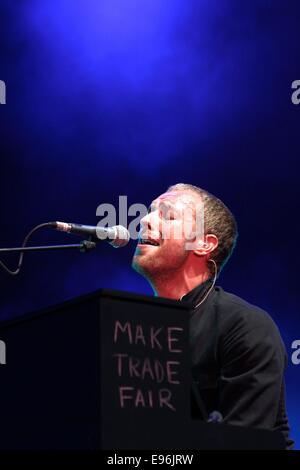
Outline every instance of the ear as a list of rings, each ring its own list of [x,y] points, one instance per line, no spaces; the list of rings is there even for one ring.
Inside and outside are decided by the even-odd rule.
[[[218,244],[218,237],[213,234],[207,234],[205,237],[205,241],[201,240],[198,240],[197,243],[198,247],[194,250],[193,251],[195,255],[200,256],[205,256],[211,253],[217,248]]]

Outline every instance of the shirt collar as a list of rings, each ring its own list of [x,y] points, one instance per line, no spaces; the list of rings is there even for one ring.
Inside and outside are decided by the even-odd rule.
[[[210,287],[213,281],[212,277],[211,277],[205,281],[194,288],[182,297],[181,300],[185,302],[189,302],[192,304],[196,305],[201,299],[203,297]]]

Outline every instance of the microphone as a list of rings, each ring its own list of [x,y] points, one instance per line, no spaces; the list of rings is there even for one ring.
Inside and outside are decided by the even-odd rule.
[[[124,227],[120,225],[106,228],[105,227],[84,225],[79,224],[56,221],[54,222],[50,222],[49,225],[56,230],[75,234],[86,237],[86,236],[91,237],[94,242],[98,242],[104,240],[109,242],[114,248],[118,248],[123,247],[127,245],[130,239],[130,235],[128,230]]]

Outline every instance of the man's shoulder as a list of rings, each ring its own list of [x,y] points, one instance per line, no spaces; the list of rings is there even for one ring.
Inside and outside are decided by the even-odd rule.
[[[225,291],[221,286],[216,286],[215,289],[214,303],[222,322],[229,327],[238,324],[242,327],[246,327],[248,329],[259,329],[262,331],[272,332],[275,334],[279,334],[278,328],[271,316],[263,309],[232,293]]]
[[[265,354],[265,359],[270,356],[275,357],[280,361],[277,363],[282,365],[286,364],[286,350],[279,329],[270,315],[263,309],[253,304],[234,294],[225,291],[219,286],[215,287],[214,304],[215,312],[217,316],[219,325],[218,332],[218,338],[221,345],[237,354],[252,351],[252,355],[258,360]]]

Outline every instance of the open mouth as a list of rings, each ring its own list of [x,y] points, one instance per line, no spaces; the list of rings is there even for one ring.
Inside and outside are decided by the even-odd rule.
[[[145,245],[158,246],[159,246],[159,243],[153,240],[149,239],[140,239],[139,242],[139,244]]]

